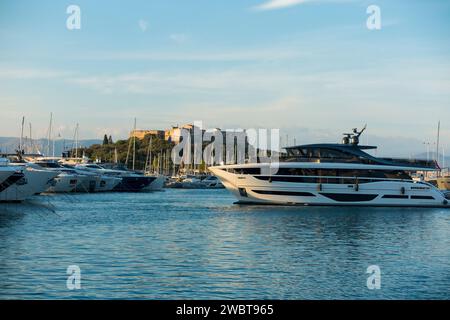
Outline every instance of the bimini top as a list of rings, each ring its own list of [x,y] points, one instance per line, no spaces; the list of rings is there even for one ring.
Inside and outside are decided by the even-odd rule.
[[[418,171],[423,170],[438,170],[440,169],[436,161],[432,160],[381,158],[375,157],[363,151],[364,150],[372,150],[378,148],[375,146],[362,146],[355,144],[311,144],[288,147],[286,147],[286,154],[282,157],[282,161],[289,162],[336,162],[368,164],[416,168]]]

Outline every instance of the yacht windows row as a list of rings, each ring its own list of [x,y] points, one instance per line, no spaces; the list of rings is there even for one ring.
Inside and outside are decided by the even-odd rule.
[[[338,178],[353,177],[373,178],[380,179],[391,179],[412,180],[411,176],[404,171],[396,170],[374,170],[358,169],[360,170],[352,169],[320,169],[298,168],[279,168],[275,175],[271,176],[274,181],[289,181],[290,176],[305,177],[340,177]],[[226,171],[228,172],[241,175],[253,175],[257,176],[261,174],[261,168],[230,168]],[[286,175],[287,180],[275,180],[275,178],[285,178]],[[301,181],[296,181],[292,180],[292,182],[303,182]]]

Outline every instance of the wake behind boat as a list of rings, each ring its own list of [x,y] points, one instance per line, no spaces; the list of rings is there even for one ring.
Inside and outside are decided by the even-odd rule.
[[[402,159],[377,158],[365,152],[365,150],[374,150],[376,146],[359,146],[359,137],[364,129],[358,133],[356,129],[353,134],[346,134],[342,144],[316,144],[295,146],[286,148],[286,154],[276,163],[261,163],[215,166],[209,168],[222,182],[225,186],[238,199],[238,203],[296,205],[345,206],[428,207],[442,207],[449,208],[450,197],[431,184],[423,181],[413,181],[411,173],[434,171],[440,169],[435,161]]]

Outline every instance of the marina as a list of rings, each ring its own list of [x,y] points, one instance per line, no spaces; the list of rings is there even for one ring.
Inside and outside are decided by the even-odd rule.
[[[190,164],[177,167],[173,158],[165,158],[163,171],[159,167],[162,158],[158,159],[158,172],[153,171],[150,151],[147,152],[144,170],[136,170],[136,135],[128,139],[129,147],[125,163],[102,163],[84,156],[80,158],[28,155],[22,150],[17,155],[2,159],[0,163],[4,173],[0,195],[0,202],[23,201],[34,195],[43,193],[102,192],[143,192],[160,191],[166,188],[197,189],[220,189],[226,187],[237,199],[240,204],[267,204],[290,205],[341,206],[418,207],[450,208],[450,193],[447,180],[446,171],[441,169],[437,160],[424,159],[385,158],[372,156],[368,151],[377,150],[376,146],[360,145],[360,137],[367,127],[359,131],[354,128],[353,133],[345,134],[340,144],[326,143],[284,147],[278,162],[252,162],[250,158],[239,164],[205,166],[202,172]],[[132,170],[127,168],[132,144]],[[164,174],[177,169],[179,174],[170,176]],[[425,176],[429,177],[430,172],[437,178],[426,181]],[[148,151],[151,147],[152,136],[148,137]],[[74,154],[73,149],[64,154]]]
[[[0,7],[0,287],[0,301],[5,300],[174,300],[139,303],[151,316],[162,313],[164,318],[243,318],[285,319],[310,310],[320,316],[323,309],[337,316],[335,300],[411,300],[401,314],[418,300],[450,300],[450,19],[450,1],[324,0],[174,1],[135,0],[123,2],[80,1],[76,3],[54,0],[2,0]],[[132,312],[121,303],[106,303],[106,309],[116,315]],[[84,303],[64,301],[72,311]],[[332,300],[329,306],[302,300]],[[384,313],[373,301],[366,309]],[[10,304],[14,311],[30,310]],[[38,303],[48,312],[49,302]],[[359,315],[353,308],[343,313]]]
[[[450,284],[447,280],[450,238],[448,192],[438,179],[435,186],[425,179],[431,173],[444,180],[446,175],[433,160],[381,158],[365,153],[377,147],[359,145],[360,132],[355,130],[354,135],[346,136],[340,144],[312,144],[286,147],[278,163],[247,163],[208,167],[209,174],[184,170],[173,177],[159,172],[131,170],[116,164],[96,162],[85,157],[74,160],[62,157],[26,156],[2,158],[0,169],[0,256],[0,299],[189,299],[194,293],[197,299],[323,299],[331,295],[337,299],[446,299],[450,294]],[[369,291],[364,285],[366,267],[371,264],[382,265],[384,278],[389,283],[380,291]],[[65,265],[75,265],[83,271],[83,288],[74,292],[65,289]]]

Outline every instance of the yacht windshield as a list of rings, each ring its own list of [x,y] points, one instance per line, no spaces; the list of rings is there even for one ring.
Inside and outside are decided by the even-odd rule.
[[[37,162],[35,163],[42,167],[47,168],[61,168],[61,167],[58,163],[54,162]]]

